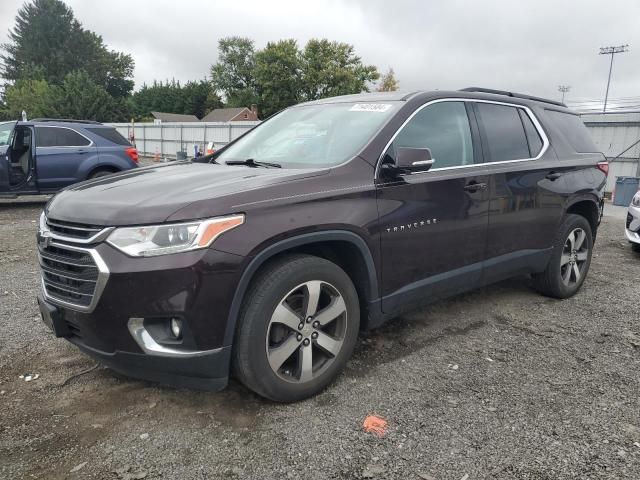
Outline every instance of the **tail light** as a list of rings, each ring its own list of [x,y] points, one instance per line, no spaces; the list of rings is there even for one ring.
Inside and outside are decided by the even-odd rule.
[[[597,162],[597,168],[605,174],[605,176],[608,176],[609,168],[609,164],[607,161]]]
[[[131,158],[133,162],[138,163],[139,159],[139,156],[136,148],[132,147],[130,147],[125,149],[125,153]]]

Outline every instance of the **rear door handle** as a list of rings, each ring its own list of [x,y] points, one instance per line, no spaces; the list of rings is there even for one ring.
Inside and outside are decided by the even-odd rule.
[[[484,190],[488,187],[486,183],[484,183],[471,182],[465,186],[463,190],[470,192],[475,192],[479,190]]]
[[[550,180],[553,181],[561,177],[562,175],[561,173],[552,171],[546,175],[545,178]]]

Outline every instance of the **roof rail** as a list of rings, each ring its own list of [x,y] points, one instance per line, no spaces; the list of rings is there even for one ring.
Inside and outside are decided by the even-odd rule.
[[[460,91],[471,92],[485,93],[508,96],[510,97],[519,98],[541,102],[555,105],[565,107],[567,106],[564,103],[556,101],[533,96],[529,95],[506,91],[477,87],[468,87],[460,90]]]
[[[100,125],[101,123],[96,121],[86,120],[66,119],[44,118],[35,118],[28,121],[33,122],[54,122],[69,123],[92,124],[96,124]]]

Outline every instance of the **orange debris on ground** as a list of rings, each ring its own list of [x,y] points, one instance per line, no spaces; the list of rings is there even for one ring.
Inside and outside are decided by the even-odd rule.
[[[386,434],[387,426],[387,421],[384,419],[375,415],[369,415],[364,419],[363,426],[365,432],[372,433],[381,439]]]

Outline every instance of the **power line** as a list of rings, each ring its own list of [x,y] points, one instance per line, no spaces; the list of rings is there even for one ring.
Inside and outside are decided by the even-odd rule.
[[[601,47],[599,54],[602,55],[611,55],[610,66],[607,84],[605,96],[603,109],[603,113],[606,113],[607,102],[612,71],[613,61],[615,54],[627,52],[629,47],[627,43],[626,45],[617,46]]]

